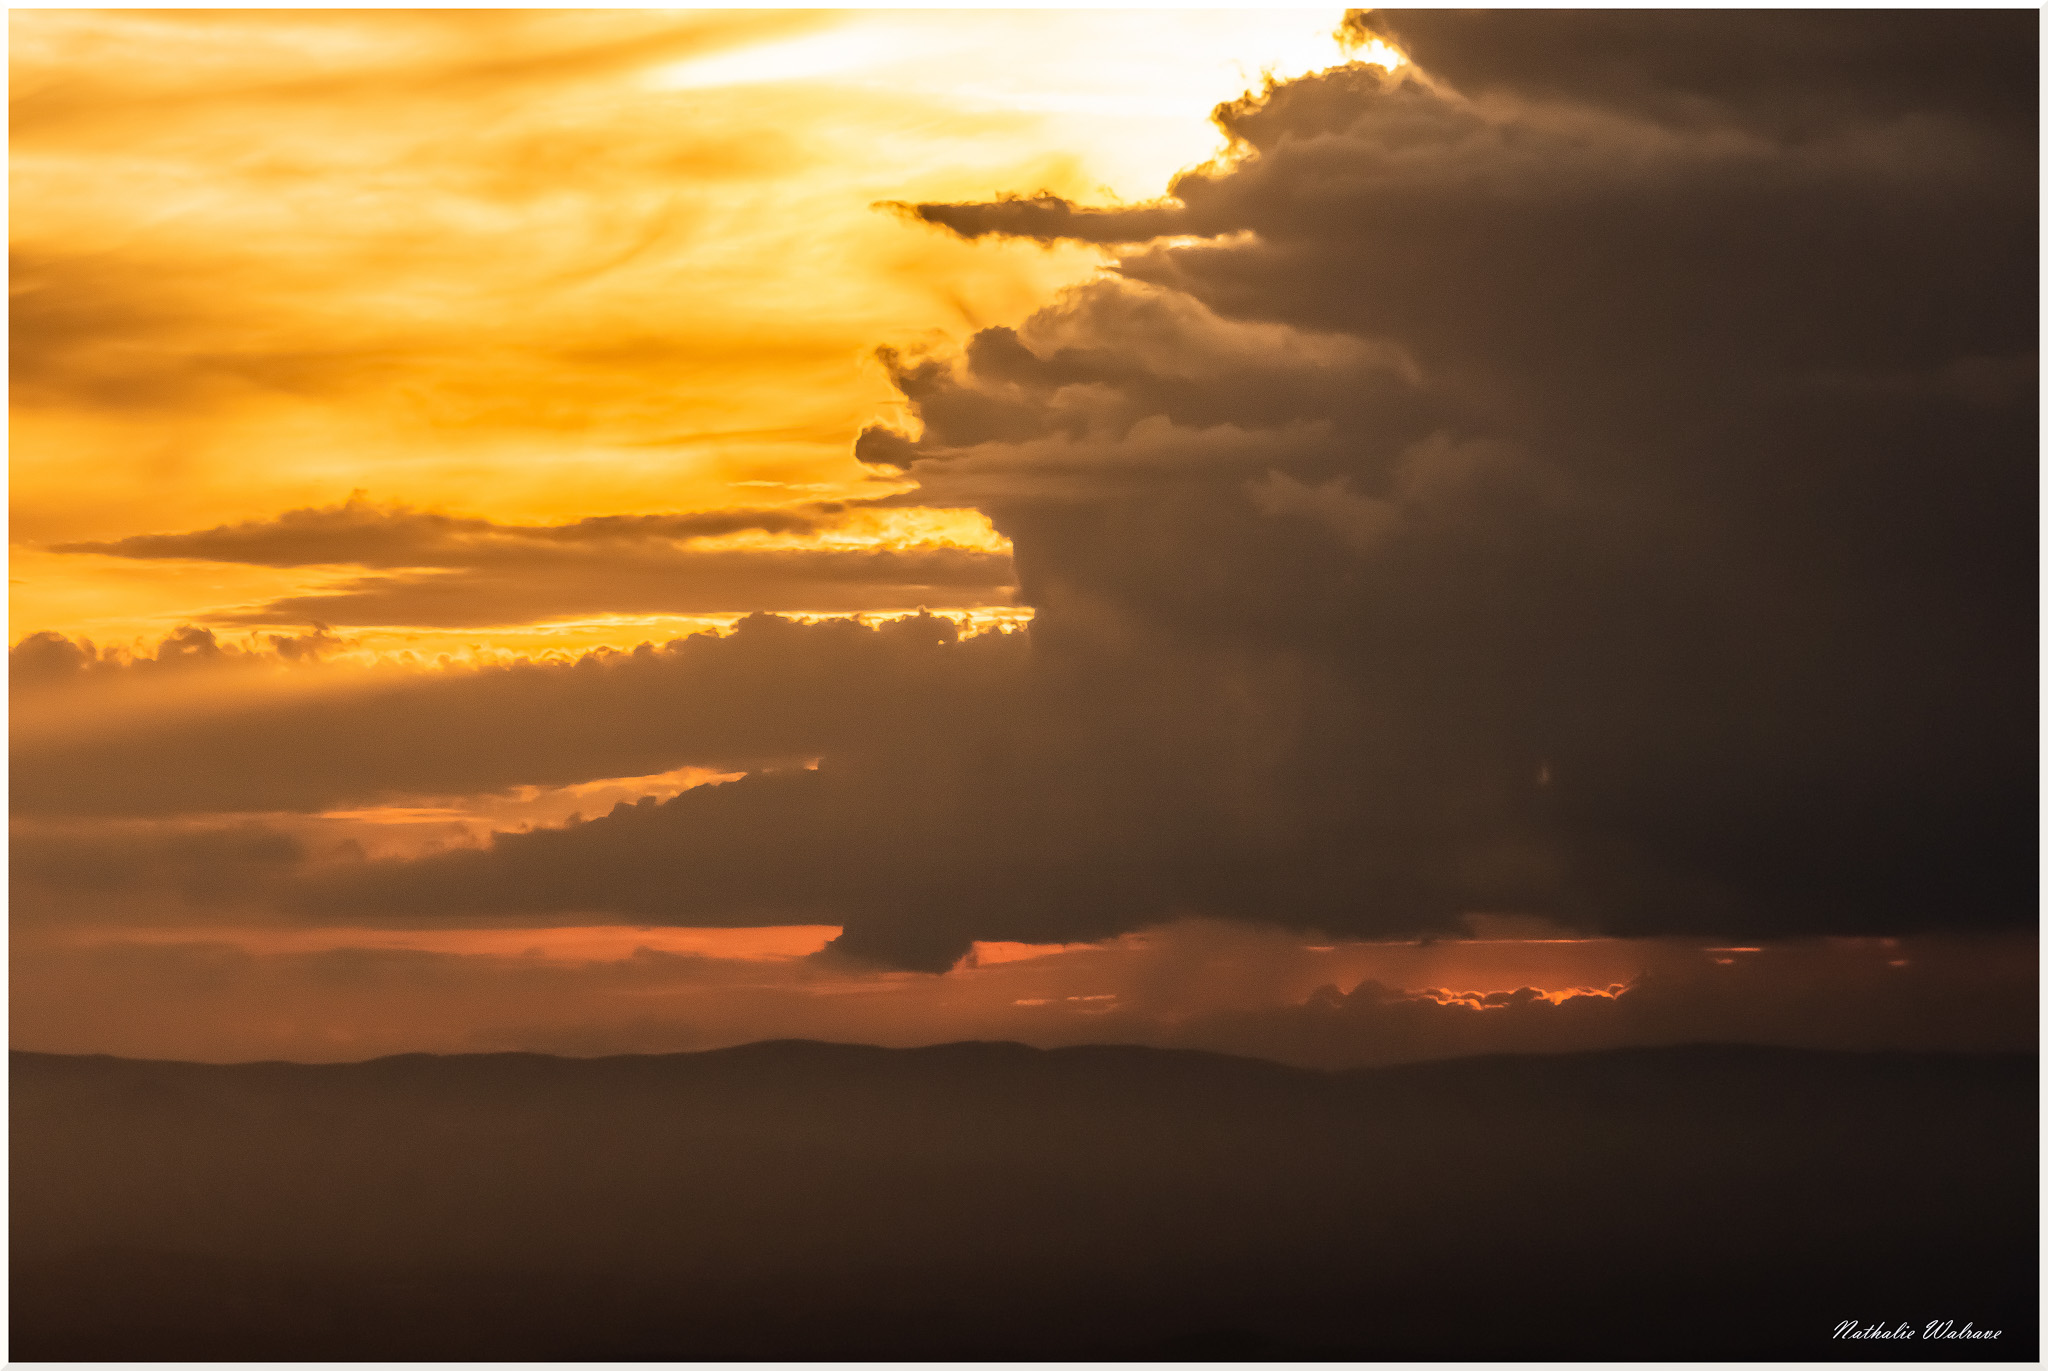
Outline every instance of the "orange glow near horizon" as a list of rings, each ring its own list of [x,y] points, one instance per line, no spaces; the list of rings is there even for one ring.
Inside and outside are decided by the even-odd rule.
[[[1446,943],[1432,968],[1403,963],[1412,944],[1320,943],[1256,926],[1190,919],[1092,945],[981,944],[985,959],[943,975],[887,971],[817,954],[839,931],[829,926],[699,929],[628,926],[444,929],[184,927],[12,930],[14,1046],[28,1050],[216,1060],[350,1060],[408,1051],[546,1051],[577,1055],[694,1050],[789,1036],[904,1046],[964,1040],[1011,1040],[1047,1047],[1097,1041],[1195,1047],[1319,1066],[1347,1066],[1499,1051],[1566,1051],[1651,1042],[1758,1041],[1855,1048],[1910,1044],[2013,1050],[2034,1030],[2038,941],[2031,936],[1907,938],[1891,951],[1857,940],[1802,939],[1768,945],[1764,954],[1716,968],[1699,941],[1669,938],[1533,944],[1518,976],[1502,966],[1500,944]],[[1579,958],[1609,943],[1642,974],[1607,981]],[[1982,1012],[1927,1016],[1925,1007],[1960,997]],[[1354,958],[1337,979],[1322,945]]]
[[[413,856],[450,845],[482,846],[493,832],[517,828],[557,826],[575,818],[592,818],[647,797],[664,801],[699,786],[725,784],[746,774],[686,766],[673,771],[646,776],[614,778],[561,787],[520,786],[508,792],[445,798],[435,805],[389,805],[330,811],[304,818],[281,820],[281,827],[353,840],[367,857]]]
[[[1537,935],[1414,940],[1331,940],[1198,920],[1164,925],[1096,943],[1038,944],[978,941],[952,974],[970,976],[988,970],[1006,971],[1029,964],[1078,968],[1140,957],[1159,946],[1184,946],[1210,928],[1219,940],[1212,965],[1239,970],[1252,998],[1300,1002],[1325,985],[1347,995],[1370,982],[1399,993],[1488,1009],[1525,990],[1555,1005],[1583,995],[1614,999],[1645,971],[1651,952],[1665,950],[1665,943],[1613,938],[1548,936],[1560,931],[1544,920],[1522,916],[1475,915],[1466,920],[1475,931]],[[1230,991],[1204,974],[1189,981],[1227,995]],[[1033,1004],[1058,1005],[1070,997],[1035,999]]]
[[[1530,986],[1519,987],[1514,991],[1454,991],[1444,988],[1428,988],[1415,992],[1418,996],[1445,1005],[1459,1005],[1479,1010],[1496,1010],[1508,1008],[1519,999],[1536,998],[1557,1005],[1576,998],[1587,997],[1613,1000],[1628,992],[1629,986],[1617,983],[1605,987],[1579,986],[1554,990],[1548,990]]]
[[[616,962],[647,952],[741,961],[779,961],[812,955],[840,934],[840,927],[803,925],[726,928],[599,926],[467,929],[420,929],[228,927],[98,931],[79,935],[80,945],[97,946],[120,943],[225,946],[260,955],[304,954],[350,949],[419,951],[467,957],[530,958],[558,962]]]
[[[989,967],[1011,962],[1024,961],[1076,951],[1097,949],[1108,945],[1103,943],[1058,943],[1040,944],[1017,942],[990,942],[976,941],[969,955],[958,965],[963,969]]]

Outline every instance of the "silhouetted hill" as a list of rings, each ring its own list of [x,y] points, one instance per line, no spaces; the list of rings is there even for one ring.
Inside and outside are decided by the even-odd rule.
[[[12,1053],[13,1356],[24,1359],[1411,1358],[2035,1357],[2037,1061],[2034,1057],[1836,1054],[1722,1046],[1468,1060],[1327,1074],[1193,1052],[966,1043],[911,1050],[778,1041],[697,1054],[576,1060],[527,1055],[393,1057],[354,1065],[206,1065]],[[1837,1341],[1841,1321],[2002,1329],[1995,1342]]]

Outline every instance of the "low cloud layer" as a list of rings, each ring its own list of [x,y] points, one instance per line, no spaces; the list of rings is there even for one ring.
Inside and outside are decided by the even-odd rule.
[[[1677,939],[1606,943],[1443,942],[1426,948],[1348,944],[1314,947],[1259,926],[1188,922],[1098,944],[1063,948],[984,947],[985,959],[940,978],[854,970],[841,961],[748,948],[733,955],[659,950],[660,939],[611,929],[613,948],[584,951],[547,932],[490,934],[472,952],[379,946],[370,934],[324,951],[263,949],[220,933],[177,941],[116,936],[67,942],[16,941],[15,1045],[23,1049],[211,1060],[353,1060],[400,1051],[544,1050],[577,1055],[695,1050],[763,1039],[801,1037],[907,1046],[966,1039],[1019,1041],[1045,1046],[1104,1041],[1199,1048],[1320,1067],[1363,1066],[1487,1052],[1590,1050],[1629,1044],[1740,1041],[1851,1049],[2025,1050],[2034,1039],[2031,939],[1803,940],[1729,954]],[[1623,967],[1627,984],[1574,989]]]

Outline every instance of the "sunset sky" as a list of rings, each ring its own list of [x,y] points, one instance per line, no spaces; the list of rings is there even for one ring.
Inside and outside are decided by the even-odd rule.
[[[16,11],[11,14],[11,1029],[16,1048],[206,1060],[342,1060],[413,1050],[666,1051],[793,1036],[906,1045],[969,1038],[1181,1044],[1321,1065],[1700,1039],[1855,1047],[2023,1047],[2035,1041],[2037,201],[2033,15],[1267,11]]]

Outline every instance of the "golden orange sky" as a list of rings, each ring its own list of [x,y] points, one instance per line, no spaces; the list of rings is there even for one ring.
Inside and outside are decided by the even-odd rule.
[[[1285,76],[1338,60],[1335,10],[1160,13],[1065,11],[65,11],[11,15],[13,306],[12,639],[47,629],[124,647],[194,621],[231,636],[237,611],[361,580],[361,568],[125,558],[51,547],[193,531],[358,501],[523,526],[874,496],[901,488],[853,462],[850,445],[863,422],[904,416],[873,350],[945,347],[979,326],[1016,321],[1106,260],[1097,247],[969,244],[878,207],[880,201],[984,197],[1024,186],[1097,199],[1155,197],[1173,171],[1219,151],[1208,111],[1274,70]],[[635,644],[761,607],[739,584],[674,612],[503,604],[448,624],[354,624],[353,647],[467,654]],[[953,548],[1001,557],[1008,549],[977,511],[868,511],[798,538],[844,547]],[[1019,617],[999,587],[936,584],[919,600],[988,623]],[[908,609],[915,591],[837,595],[793,589],[780,610]]]

